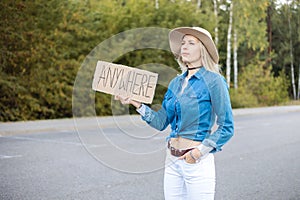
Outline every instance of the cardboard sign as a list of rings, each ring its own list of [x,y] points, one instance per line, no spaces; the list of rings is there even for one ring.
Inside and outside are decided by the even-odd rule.
[[[145,103],[152,103],[158,78],[158,74],[144,70],[139,69],[117,64],[102,61],[98,61],[97,64],[92,85],[93,90],[110,94],[123,96],[124,97],[129,97],[134,100]]]

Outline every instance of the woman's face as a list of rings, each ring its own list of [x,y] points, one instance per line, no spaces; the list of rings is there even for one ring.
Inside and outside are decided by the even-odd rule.
[[[201,61],[200,46],[200,41],[195,37],[191,35],[185,35],[183,38],[181,46],[181,52],[182,60],[184,63],[188,63],[194,66],[198,66],[201,65]]]

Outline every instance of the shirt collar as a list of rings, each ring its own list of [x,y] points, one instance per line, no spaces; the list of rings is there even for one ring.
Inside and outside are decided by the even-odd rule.
[[[206,70],[205,67],[201,67],[193,76],[199,79],[202,77]],[[183,79],[187,77],[188,71],[187,71],[183,73],[180,78]]]

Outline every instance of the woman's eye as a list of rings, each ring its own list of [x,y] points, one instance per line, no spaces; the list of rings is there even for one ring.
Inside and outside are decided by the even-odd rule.
[[[195,45],[195,42],[187,42],[189,45]],[[186,42],[183,42],[181,44],[182,46],[186,44]]]

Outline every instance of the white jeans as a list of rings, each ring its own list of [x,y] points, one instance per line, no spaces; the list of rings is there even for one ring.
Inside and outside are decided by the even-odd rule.
[[[192,164],[187,163],[185,160],[178,160],[178,158],[171,155],[168,149],[167,151],[166,164],[165,168],[164,177],[164,192],[165,200],[213,200],[215,192],[215,170],[214,155],[210,153],[198,163]]]

